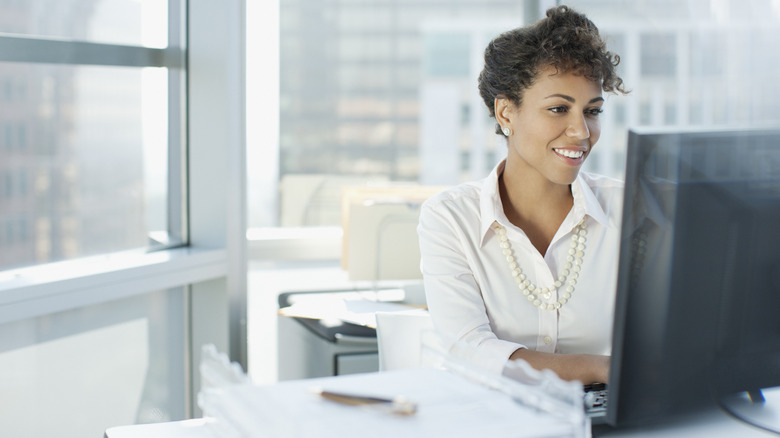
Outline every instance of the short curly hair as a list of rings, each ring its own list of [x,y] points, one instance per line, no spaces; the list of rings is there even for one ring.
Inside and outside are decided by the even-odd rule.
[[[504,32],[490,42],[485,50],[484,57],[484,67],[478,78],[479,92],[490,112],[490,116],[495,117],[494,101],[498,97],[508,98],[517,106],[521,105],[524,91],[533,85],[540,71],[551,66],[560,72],[573,72],[600,83],[604,91],[614,93],[629,93],[624,87],[623,80],[617,75],[616,68],[620,61],[620,56],[607,50],[605,41],[601,37],[595,24],[584,15],[564,6],[558,6],[547,10],[545,18],[532,25]],[[501,134],[501,128],[497,123],[496,133]]]

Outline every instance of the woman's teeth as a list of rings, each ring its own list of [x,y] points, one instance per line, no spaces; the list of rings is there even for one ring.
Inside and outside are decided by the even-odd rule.
[[[583,151],[577,151],[562,149],[555,149],[555,152],[559,154],[568,158],[577,159],[582,157],[584,153]]]

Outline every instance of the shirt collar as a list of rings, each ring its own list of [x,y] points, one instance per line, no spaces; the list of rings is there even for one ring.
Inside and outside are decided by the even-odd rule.
[[[507,226],[509,222],[503,210],[498,187],[498,178],[503,173],[506,160],[502,160],[483,181],[480,197],[480,228],[481,244],[484,244],[488,231],[495,222]],[[571,186],[574,203],[572,211],[568,218],[573,219],[572,228],[586,215],[590,216],[595,220],[605,226],[610,226],[609,218],[584,177],[581,171]]]
[[[480,193],[480,228],[481,244],[483,244],[488,231],[495,221],[497,221],[505,225],[508,221],[503,210],[498,187],[498,178],[504,172],[505,160],[502,160],[483,181],[482,189]]]
[[[572,185],[572,192],[574,199],[573,216],[578,224],[580,219],[587,215],[606,227],[610,226],[610,219],[585,178],[581,171]]]

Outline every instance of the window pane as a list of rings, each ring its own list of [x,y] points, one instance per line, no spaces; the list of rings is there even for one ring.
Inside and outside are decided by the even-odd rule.
[[[486,123],[484,104],[473,100],[476,90],[474,69],[488,40],[500,32],[523,23],[523,2],[503,0],[473,0],[449,4],[383,2],[379,5],[358,1],[341,0],[329,3],[307,0],[280,0],[280,179],[283,183],[280,217],[274,225],[340,225],[339,186],[374,181],[423,182],[426,167],[452,164],[443,174],[451,184],[487,172],[494,163],[492,136],[480,135],[476,137],[489,143],[467,148],[465,155],[476,154],[491,157],[488,164],[473,170],[470,160],[461,160],[461,139],[470,139],[472,128],[489,134],[493,129],[492,123]],[[453,107],[439,125],[423,123],[433,107],[420,101],[423,96],[435,96],[440,86],[448,87],[451,101],[439,101],[441,105]],[[420,139],[435,136],[431,130],[445,131],[441,153],[450,155],[443,160],[436,159],[436,153],[423,154],[422,150],[431,146]],[[496,22],[495,11],[501,11],[507,22]],[[261,53],[262,49],[249,48],[248,57]],[[284,206],[304,204],[305,208],[291,209]]]
[[[5,63],[0,65],[0,197],[0,268],[29,265],[116,251],[159,246],[177,242],[167,242],[168,192],[167,69],[156,69]]]
[[[183,308],[183,291],[165,291],[1,325],[0,350],[0,388],[0,428],[7,437],[101,437],[106,428],[126,424],[158,422],[183,419],[185,415],[184,378],[181,372],[185,367]]]
[[[641,35],[641,74],[644,76],[666,76],[670,77],[674,76],[676,69],[676,40],[674,35],[653,33],[654,34]]]
[[[0,2],[0,32],[5,33],[44,37],[53,37],[101,43],[108,43],[162,48],[167,46],[168,0],[17,0]]]
[[[339,225],[337,189],[315,190],[308,183],[318,179],[322,187],[368,180],[410,181],[428,184],[448,185],[484,177],[496,161],[505,157],[505,142],[493,133],[494,123],[476,92],[484,47],[497,33],[523,25],[527,6],[536,2],[465,0],[457,2],[383,2],[376,7],[366,7],[370,2],[350,0],[280,0],[279,181],[285,182],[283,191],[265,184],[263,215],[280,207],[277,221],[266,221],[261,225]],[[780,123],[780,82],[773,77],[779,71],[780,13],[778,2],[744,2],[740,0],[669,0],[626,2],[621,0],[570,0],[566,4],[587,14],[608,38],[609,48],[622,56],[618,70],[631,94],[627,96],[607,96],[600,143],[586,165],[588,170],[621,178],[624,166],[626,131],[631,127],[651,126],[708,127],[723,125]],[[267,61],[262,40],[248,41],[248,56]],[[294,203],[300,206],[295,213],[282,207]],[[267,96],[248,96],[248,100],[263,101]],[[312,218],[327,218],[328,222],[312,223]]]

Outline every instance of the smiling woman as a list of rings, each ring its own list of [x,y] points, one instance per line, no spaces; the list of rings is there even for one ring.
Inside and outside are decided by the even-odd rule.
[[[549,182],[559,186],[559,190],[568,191],[568,186],[575,178],[590,151],[600,137],[599,115],[604,100],[598,83],[570,72],[561,73],[549,66],[540,72],[534,84],[524,91],[522,103],[518,106],[502,96],[495,98],[495,116],[500,125],[509,128],[511,133],[507,138],[508,144],[507,165],[508,169],[523,168],[504,173],[502,187],[515,185],[510,180],[517,177],[527,181],[523,186],[527,186],[530,178],[543,178],[534,184],[540,186]],[[523,215],[520,205],[513,203],[511,199],[505,199],[510,202],[504,208],[508,215]],[[514,195],[522,195],[513,190]],[[511,194],[504,190],[503,195]]]
[[[468,359],[500,372],[508,360],[523,359],[535,367],[554,370],[562,378],[590,383],[607,381],[619,227],[623,187],[620,181],[581,172],[581,168],[600,136],[600,115],[605,101],[602,92],[626,92],[615,70],[620,58],[608,51],[595,25],[587,17],[564,6],[547,10],[547,17],[536,24],[501,34],[485,49],[485,66],[479,77],[480,94],[497,123],[496,132],[507,137],[507,156],[482,183],[466,183],[439,194],[423,205],[419,229],[424,283],[432,319],[445,344],[466,343],[475,347]]]

